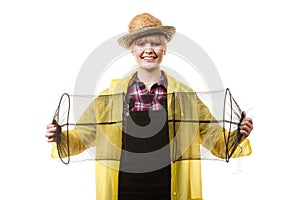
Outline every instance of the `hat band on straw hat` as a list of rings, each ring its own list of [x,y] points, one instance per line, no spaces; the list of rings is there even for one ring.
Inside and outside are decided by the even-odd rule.
[[[133,41],[136,39],[147,35],[160,34],[164,35],[166,38],[167,42],[171,41],[176,31],[175,27],[171,26],[163,26],[160,20],[151,15],[147,13],[143,13],[143,14],[138,15],[132,19],[129,25],[129,33],[125,35],[118,40],[119,45],[120,45],[125,48],[129,49]]]

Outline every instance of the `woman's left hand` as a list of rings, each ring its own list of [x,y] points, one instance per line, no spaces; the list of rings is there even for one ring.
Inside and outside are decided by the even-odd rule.
[[[248,137],[252,131],[253,129],[253,123],[252,118],[246,117],[245,117],[243,121],[241,123],[240,128],[240,132],[242,135],[242,140]],[[243,115],[246,116],[246,112],[244,111],[243,110]]]

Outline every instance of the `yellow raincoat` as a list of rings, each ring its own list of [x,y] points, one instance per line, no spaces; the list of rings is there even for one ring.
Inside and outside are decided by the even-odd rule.
[[[219,137],[224,129],[220,125],[207,123],[200,124],[182,123],[180,125],[168,122],[169,130],[170,143],[177,141],[176,145],[178,146],[176,150],[170,149],[173,162],[175,154],[178,161],[171,163],[171,200],[202,200],[202,185],[200,153],[200,144],[207,148],[216,156],[221,158],[225,158],[225,148],[224,137]],[[96,180],[96,194],[97,200],[118,200],[118,184],[119,162],[121,154],[122,128],[122,124],[112,124],[110,125],[75,127],[73,131],[69,131],[70,144],[70,154],[73,155],[79,154],[88,148],[96,145],[96,160],[95,164]],[[108,102],[96,101],[86,110],[79,121],[84,122],[94,121],[101,122],[109,120],[118,121],[122,120],[123,103],[121,98],[116,98]],[[199,118],[209,120],[214,119],[206,106],[198,99],[196,95],[190,97],[181,102],[172,100],[168,97],[168,119],[185,119],[185,114],[181,111],[188,107],[188,117]],[[128,77],[112,81],[110,87],[102,92],[101,95],[105,95],[126,93],[129,81],[133,74]],[[172,77],[165,73],[168,81],[168,93],[179,92],[193,92],[192,90]],[[231,157],[244,156],[250,155],[252,150],[247,138],[238,147]],[[175,108],[181,108],[171,113],[173,101],[180,105]],[[52,157],[57,158],[56,143],[52,151]],[[62,133],[61,143],[62,147],[66,140]],[[176,140],[174,140],[174,127],[176,132]],[[183,133],[194,133],[189,136]],[[194,104],[193,109],[190,108]]]

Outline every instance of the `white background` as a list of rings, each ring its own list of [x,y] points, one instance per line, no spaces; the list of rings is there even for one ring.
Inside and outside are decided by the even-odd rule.
[[[77,163],[65,166],[58,161],[52,160],[49,155],[51,146],[44,137],[46,124],[50,123],[60,95],[64,92],[72,93],[78,73],[83,63],[90,53],[103,42],[116,35],[127,31],[127,24],[134,15],[144,12],[149,12],[161,19],[165,25],[176,25],[177,31],[198,43],[212,59],[220,74],[225,87],[229,87],[239,105],[253,117],[255,126],[251,139],[253,151],[252,156],[244,158],[230,164],[209,161],[203,163],[203,195],[206,200],[233,199],[299,199],[299,163],[298,159],[299,145],[299,86],[299,74],[297,70],[300,66],[299,55],[300,51],[299,6],[297,1],[285,0],[278,1],[256,0],[249,1],[231,0],[189,1],[161,0],[143,1],[139,0],[105,1],[13,1],[0,2],[0,38],[1,136],[1,162],[0,179],[1,187],[0,199],[29,199],[33,200],[68,199],[95,199],[94,176],[94,166],[92,162]]]

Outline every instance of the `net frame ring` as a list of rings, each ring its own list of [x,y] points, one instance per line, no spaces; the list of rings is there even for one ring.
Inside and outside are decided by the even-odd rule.
[[[70,95],[67,93],[63,93],[59,101],[59,103],[56,111],[53,118],[52,124],[56,125],[56,131],[55,140],[57,147],[57,152],[60,159],[65,165],[68,165],[70,162],[69,134],[69,127],[70,107]],[[66,129],[66,138],[67,154],[65,157],[67,158],[66,161],[62,155],[60,143],[61,143],[62,127],[65,127]],[[62,124],[62,120],[64,119],[60,119],[60,112],[62,108],[63,107],[67,109],[67,111],[66,122]],[[65,100],[66,98],[66,102]]]

